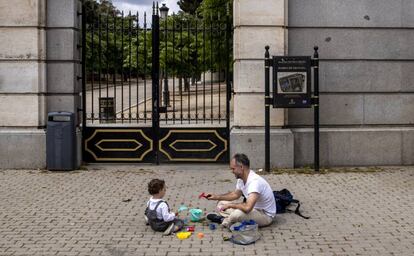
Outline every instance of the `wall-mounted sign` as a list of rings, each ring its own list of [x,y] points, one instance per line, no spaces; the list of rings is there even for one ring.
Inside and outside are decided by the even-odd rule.
[[[308,56],[301,57],[279,56],[273,56],[273,108],[304,108],[311,107],[311,58]]]

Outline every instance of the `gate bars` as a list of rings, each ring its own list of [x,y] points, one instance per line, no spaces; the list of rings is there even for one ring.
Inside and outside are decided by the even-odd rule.
[[[82,6],[85,21],[82,25],[83,43],[86,47],[82,54],[83,72],[83,124],[99,125],[104,124],[135,124],[152,126],[180,124],[218,124],[229,128],[231,80],[230,73],[231,37],[231,25],[228,15],[216,21],[201,19],[187,15],[178,15],[174,14],[167,19],[159,19],[158,6],[154,4],[151,27],[149,27],[146,12],[142,15],[120,12],[97,13],[96,10],[87,10],[85,5]],[[150,74],[152,81],[148,81]]]

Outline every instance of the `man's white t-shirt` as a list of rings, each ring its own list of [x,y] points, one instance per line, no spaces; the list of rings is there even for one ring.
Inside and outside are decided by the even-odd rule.
[[[175,214],[174,213],[170,213],[167,205],[164,200],[164,202],[160,203],[160,204],[157,209],[157,218],[166,222],[168,222],[174,220],[175,216]],[[152,196],[148,202],[147,201],[147,206],[149,206],[149,209],[152,210],[156,207],[157,203],[163,199],[153,199],[153,197]]]
[[[241,190],[244,196],[247,198],[249,194],[254,192],[260,194],[253,209],[257,209],[264,210],[267,216],[274,217],[276,214],[276,204],[273,192],[268,182],[263,178],[255,173],[254,171],[250,170],[247,180],[245,185],[242,179],[238,179],[236,185],[236,190]]]

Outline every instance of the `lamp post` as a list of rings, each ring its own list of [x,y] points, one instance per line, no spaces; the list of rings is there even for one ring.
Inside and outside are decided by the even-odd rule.
[[[167,60],[167,49],[165,49],[165,61],[164,74],[163,97],[163,105],[166,107],[170,105],[169,94],[168,78],[167,73],[167,66],[166,68]],[[160,16],[164,21],[164,33],[165,47],[167,47],[167,42],[166,44],[167,38],[167,20],[169,8],[167,7],[165,3],[164,2],[160,8],[159,7],[160,12]]]
[[[161,19],[163,19],[167,18],[169,9],[166,5],[165,3],[161,5],[163,6],[159,8]]]

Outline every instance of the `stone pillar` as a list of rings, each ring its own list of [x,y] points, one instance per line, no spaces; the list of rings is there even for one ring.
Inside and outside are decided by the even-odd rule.
[[[45,18],[46,5],[45,0],[13,0],[13,1],[0,1],[0,168],[40,168],[45,166],[45,143],[46,85],[46,41]]]
[[[48,105],[47,112],[56,111],[67,111],[77,113],[80,105],[81,80],[77,79],[81,77],[81,49],[79,48],[81,44],[81,33],[80,29],[81,18],[78,19],[78,8],[80,9],[80,0],[48,0],[47,9],[47,68],[48,96],[47,101]]]
[[[48,91],[47,104],[47,112],[62,111],[66,111],[75,113],[78,128],[79,127],[81,114],[80,110],[81,106],[81,47],[81,15],[81,0],[47,0],[47,87]],[[81,157],[81,134],[78,129],[77,136],[77,142],[78,165],[80,165]]]
[[[286,47],[287,25],[287,0],[263,0],[259,2],[255,0],[234,0],[234,73],[234,120],[231,130],[231,154],[242,152],[249,156],[252,168],[259,168],[264,167],[264,153],[265,149],[264,142],[264,58],[265,46],[270,45],[270,55],[284,55],[287,51]],[[271,167],[293,167],[293,135],[289,129],[280,129],[285,123],[285,109],[271,109],[270,117],[271,121]]]
[[[68,111],[77,113],[80,102],[80,81],[76,80],[80,73],[80,65],[79,50],[77,46],[80,39],[77,19],[78,0],[15,0],[11,1],[0,1],[0,168],[46,168],[46,134],[45,130],[47,122],[46,117],[48,112],[55,111]]]

